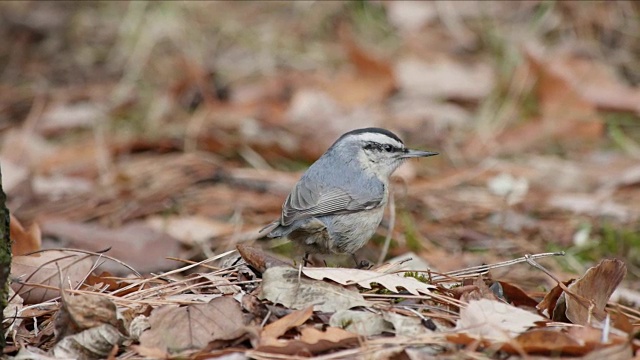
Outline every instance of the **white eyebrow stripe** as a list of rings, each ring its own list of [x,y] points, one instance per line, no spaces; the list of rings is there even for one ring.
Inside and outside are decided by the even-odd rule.
[[[367,132],[369,133],[362,133],[354,135],[354,138],[364,141],[369,142],[369,141],[384,144],[390,144],[394,146],[394,147],[398,147],[403,148],[404,146],[402,143],[386,135],[378,133],[373,133]]]

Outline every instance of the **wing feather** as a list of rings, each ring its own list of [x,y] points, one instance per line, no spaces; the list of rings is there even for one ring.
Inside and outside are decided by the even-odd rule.
[[[338,187],[325,188],[318,183],[302,178],[296,185],[285,201],[282,208],[281,225],[288,226],[297,220],[334,214],[340,214],[354,212],[374,208],[380,205],[383,200],[383,195],[373,197],[367,196],[365,199],[352,196],[346,191]]]

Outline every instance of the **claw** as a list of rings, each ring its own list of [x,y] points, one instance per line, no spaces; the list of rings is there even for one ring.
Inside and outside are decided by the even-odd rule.
[[[372,266],[368,260],[364,260],[358,261],[355,255],[356,254],[352,254],[352,257],[356,265],[356,268],[359,269],[368,269],[372,267]]]

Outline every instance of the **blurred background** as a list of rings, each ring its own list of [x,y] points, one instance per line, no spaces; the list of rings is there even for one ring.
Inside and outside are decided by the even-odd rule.
[[[8,206],[30,239],[44,247],[71,247],[97,251],[110,248],[109,254],[144,272],[166,270],[181,264],[166,257],[200,260],[251,239],[261,227],[277,217],[284,198],[302,173],[342,132],[372,125],[393,130],[411,147],[439,151],[441,156],[405,163],[394,180],[395,213],[387,213],[378,233],[360,255],[373,261],[410,253],[441,271],[514,258],[529,253],[566,250],[567,256],[546,262],[557,271],[579,274],[602,258],[615,257],[626,260],[632,281],[640,275],[640,6],[635,2],[476,1],[406,2],[393,1],[205,2],[24,2],[0,2],[0,162]],[[526,266],[504,275],[539,284]],[[264,244],[272,251],[287,256],[294,254],[289,245]],[[387,253],[382,246],[388,233],[393,240]],[[122,266],[105,264],[110,271],[123,273]]]

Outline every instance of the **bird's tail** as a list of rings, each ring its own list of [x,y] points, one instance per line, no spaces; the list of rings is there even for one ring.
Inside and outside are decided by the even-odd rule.
[[[278,228],[279,224],[279,220],[277,220],[270,223],[261,229],[258,234],[258,239],[272,238],[278,236],[271,236],[271,233]]]

